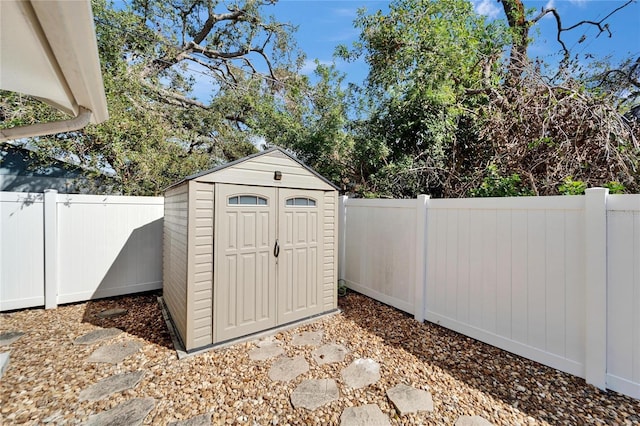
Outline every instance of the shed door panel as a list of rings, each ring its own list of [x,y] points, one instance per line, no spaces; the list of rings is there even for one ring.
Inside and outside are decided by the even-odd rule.
[[[278,323],[283,324],[317,314],[322,312],[322,283],[321,279],[323,200],[324,193],[320,191],[286,189],[280,188],[279,192],[278,213],[279,222],[278,231],[280,254],[278,258]]]
[[[275,259],[272,252],[276,237],[277,189],[270,188],[217,184],[216,189],[216,231],[215,235],[216,253],[215,324],[216,338],[218,342],[256,332],[275,326],[277,318],[276,309],[276,270]]]

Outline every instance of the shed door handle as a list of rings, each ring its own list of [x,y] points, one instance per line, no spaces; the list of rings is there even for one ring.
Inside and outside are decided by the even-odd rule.
[[[276,258],[279,256],[280,246],[279,248],[279,244],[277,238],[275,244],[274,248],[274,252],[273,253]]]

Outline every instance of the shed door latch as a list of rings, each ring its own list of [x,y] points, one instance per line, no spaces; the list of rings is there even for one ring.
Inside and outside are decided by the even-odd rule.
[[[276,258],[279,256],[280,247],[279,246],[278,240],[277,238],[275,244],[274,248],[274,252],[273,253]]]

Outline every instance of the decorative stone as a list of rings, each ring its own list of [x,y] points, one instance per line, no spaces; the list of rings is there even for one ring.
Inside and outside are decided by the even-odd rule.
[[[385,426],[390,425],[389,418],[381,410],[377,404],[367,404],[359,407],[349,407],[344,410],[340,418],[341,422],[341,426]]]
[[[80,402],[85,400],[94,401],[102,399],[112,394],[133,388],[138,384],[145,374],[144,370],[135,372],[123,373],[103,379],[85,389],[80,393],[79,398]]]
[[[127,357],[135,353],[143,346],[142,343],[134,341],[126,341],[119,343],[103,346],[99,348],[91,354],[87,360],[89,362],[116,364],[123,361]]]
[[[322,342],[323,334],[323,330],[317,331],[310,331],[297,334],[293,336],[292,341],[292,345],[297,346],[318,346]]]
[[[114,308],[112,309],[106,310],[101,312],[97,314],[97,317],[102,318],[114,318],[126,315],[129,311],[127,309],[119,308]]]
[[[8,366],[9,366],[10,354],[9,352],[4,352],[0,353],[0,377],[1,379]]]
[[[310,380],[305,380],[291,393],[291,402],[294,408],[304,408],[310,410],[314,410],[319,407],[339,398],[339,391],[335,380],[331,379],[312,379]]]
[[[61,410],[57,410],[56,412],[49,416],[43,419],[42,418],[42,423],[46,424],[51,423],[57,422],[58,423],[63,423],[64,414]]]
[[[99,341],[107,339],[112,338],[122,333],[122,330],[115,328],[108,328],[106,329],[99,329],[86,333],[86,334],[75,339],[73,343],[75,345],[87,345],[92,344]]]
[[[207,426],[211,425],[212,419],[212,413],[207,413],[183,421],[179,421],[169,422],[167,426]]]
[[[293,358],[283,357],[275,361],[268,373],[269,378],[274,381],[284,381],[284,382],[293,380],[301,374],[305,373],[309,370],[309,366],[304,357],[305,356],[298,356]]]
[[[25,333],[20,331],[7,331],[9,332],[4,332],[0,333],[0,346],[8,346],[10,345],[22,337]]]
[[[155,405],[155,400],[152,398],[135,398],[122,403],[112,409],[90,416],[85,426],[95,426],[124,425],[131,426],[140,425],[144,419],[151,411]]]
[[[342,376],[347,386],[356,389],[363,388],[380,380],[380,365],[372,359],[367,358],[365,359],[356,359],[346,368],[342,372]]]
[[[258,347],[252,350],[248,354],[250,359],[256,361],[261,361],[278,356],[282,355],[284,351],[279,345],[277,341],[268,340],[264,341],[260,341],[257,345]]]
[[[493,426],[493,424],[484,418],[480,416],[468,416],[464,415],[459,417],[456,421],[454,425],[457,426]]]
[[[312,352],[312,356],[316,363],[320,365],[331,363],[340,362],[344,361],[346,354],[347,356],[348,350],[344,346],[336,344],[327,344],[320,347]]]
[[[403,384],[399,384],[393,388],[387,390],[387,395],[398,411],[402,415],[410,413],[415,413],[421,411],[433,411],[433,403],[431,394],[426,391],[417,389]]]

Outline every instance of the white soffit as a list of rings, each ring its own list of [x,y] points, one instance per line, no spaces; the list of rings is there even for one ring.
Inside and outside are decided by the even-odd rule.
[[[80,115],[82,106],[91,111],[91,123],[100,123],[108,118],[106,100],[100,66],[90,0],[0,0],[0,89],[27,94],[35,97],[74,117]]]

